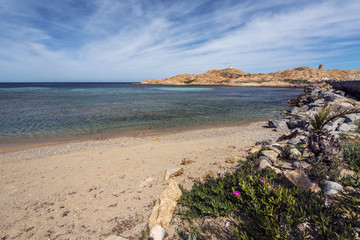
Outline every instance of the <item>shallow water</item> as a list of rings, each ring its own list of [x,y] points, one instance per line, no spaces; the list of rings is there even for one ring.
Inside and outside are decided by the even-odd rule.
[[[278,114],[280,109],[287,108],[287,100],[300,94],[303,89],[287,88],[247,87],[181,87],[132,85],[124,83],[18,83],[0,83],[0,143],[15,142],[27,139],[53,138],[71,136],[87,136],[92,134],[114,132],[120,133],[125,131],[136,130],[192,127],[196,126],[226,124],[233,124],[270,118]]]

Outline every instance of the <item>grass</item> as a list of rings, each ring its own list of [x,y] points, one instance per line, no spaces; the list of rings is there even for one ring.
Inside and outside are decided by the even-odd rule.
[[[196,183],[190,191],[183,189],[183,197],[178,201],[184,209],[178,213],[185,219],[201,218],[208,216],[212,217],[227,216],[236,220],[234,234],[230,239],[305,239],[311,236],[315,239],[355,239],[355,229],[360,227],[359,214],[349,215],[350,211],[354,212],[354,202],[359,204],[359,199],[342,199],[329,206],[325,205],[325,196],[303,191],[292,185],[285,179],[271,170],[263,171],[258,170],[256,166],[257,162],[256,155],[251,155],[246,162],[233,173],[217,179],[209,179],[204,183]],[[192,236],[190,232],[183,230],[181,236]],[[197,239],[207,239],[199,235],[201,231],[197,231]]]

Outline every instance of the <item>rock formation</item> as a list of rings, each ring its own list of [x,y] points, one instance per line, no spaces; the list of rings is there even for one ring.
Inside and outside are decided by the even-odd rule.
[[[265,73],[254,74],[246,73],[240,70],[232,68],[217,70],[212,69],[205,73],[194,75],[196,74],[182,74],[174,76],[170,78],[153,80],[145,80],[141,82],[141,84],[148,85],[219,85],[242,86],[278,86],[280,87],[305,85],[311,83],[317,83],[330,80],[337,81],[360,80],[360,71],[356,70],[324,70],[324,66],[320,64],[319,69],[315,69],[308,67],[300,67],[293,69],[287,69],[272,73],[263,74]]]

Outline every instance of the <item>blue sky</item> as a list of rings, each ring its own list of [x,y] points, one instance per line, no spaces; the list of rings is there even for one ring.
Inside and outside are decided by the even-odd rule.
[[[29,81],[140,81],[146,79],[163,78],[182,73],[202,73],[212,68],[217,69],[232,67],[251,73],[264,73],[302,66],[317,67],[320,63],[325,65],[325,69],[359,69],[360,57],[360,0],[195,0],[50,0],[0,0],[0,82]]]

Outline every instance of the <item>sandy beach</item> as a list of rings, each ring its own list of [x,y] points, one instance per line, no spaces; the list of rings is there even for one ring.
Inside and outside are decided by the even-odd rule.
[[[164,180],[165,169],[173,167],[184,167],[184,174],[173,178],[179,183],[188,188],[203,175],[210,171],[217,174],[232,170],[237,163],[226,163],[227,158],[244,157],[248,149],[258,141],[271,138],[275,141],[280,134],[267,127],[264,121],[237,126],[196,129],[186,131],[134,137],[123,137],[28,147],[24,149],[1,149],[0,154],[1,177],[0,192],[0,225],[1,239],[104,239],[111,231],[130,239],[136,239],[145,227],[155,201],[168,184],[170,180]],[[189,165],[180,165],[184,157],[196,161]]]

